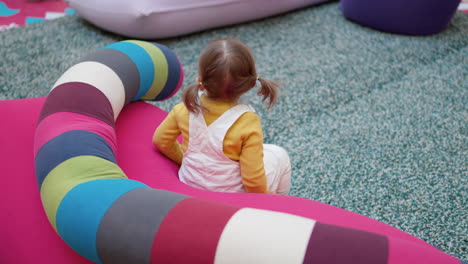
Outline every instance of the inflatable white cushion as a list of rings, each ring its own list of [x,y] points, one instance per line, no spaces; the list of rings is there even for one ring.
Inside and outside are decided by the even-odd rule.
[[[81,16],[93,24],[106,30],[125,36],[142,39],[155,39],[173,37],[213,28],[230,25],[262,18],[323,2],[329,0],[131,0],[102,0],[98,1],[92,0],[68,0],[69,5]]]

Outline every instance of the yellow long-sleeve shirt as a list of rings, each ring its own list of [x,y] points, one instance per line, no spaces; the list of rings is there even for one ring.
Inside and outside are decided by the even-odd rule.
[[[263,138],[261,122],[257,114],[251,112],[247,112],[240,117],[232,126],[228,131],[223,142],[223,150],[226,156],[231,159],[240,163],[242,182],[247,192],[266,193],[268,190],[263,160]],[[188,147],[189,137],[189,111],[182,102],[175,106],[156,130],[153,137],[153,143],[158,150],[177,163],[181,164],[184,154]],[[237,104],[211,100],[206,96],[202,94],[200,104],[209,111],[204,111],[204,117],[208,126],[226,111]],[[177,141],[177,137],[182,134],[183,138],[182,145]]]

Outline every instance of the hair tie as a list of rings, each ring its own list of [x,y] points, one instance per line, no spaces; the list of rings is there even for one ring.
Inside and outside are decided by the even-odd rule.
[[[199,86],[203,86],[203,83],[201,81],[197,84],[199,84]]]
[[[257,82],[258,81],[260,77],[258,75],[256,78]]]

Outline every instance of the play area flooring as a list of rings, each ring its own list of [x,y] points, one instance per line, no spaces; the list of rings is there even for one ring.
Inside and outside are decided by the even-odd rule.
[[[70,14],[74,14],[74,12],[63,0],[44,0],[40,1],[24,0],[0,0],[0,31],[9,30],[7,29],[23,26],[29,24],[55,19]]]
[[[67,15],[76,13],[62,0],[0,0],[0,31],[9,30],[7,29],[23,26],[29,24],[50,20]],[[463,0],[460,4],[459,9],[465,13],[468,13],[468,0]]]

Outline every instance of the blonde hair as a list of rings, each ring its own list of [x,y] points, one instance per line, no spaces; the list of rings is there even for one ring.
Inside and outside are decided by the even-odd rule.
[[[272,107],[276,101],[279,84],[273,81],[258,77],[256,71],[254,58],[249,48],[242,41],[232,38],[224,38],[211,41],[202,51],[199,60],[199,74],[200,82],[187,87],[184,91],[183,96],[183,101],[185,105],[190,112],[198,113],[202,108],[199,103],[198,96],[198,91],[201,85],[206,90],[209,97],[216,100],[223,100],[232,101],[236,100],[243,94],[253,88],[258,80],[261,86],[257,94],[263,97],[262,102],[269,98],[268,108]]]

